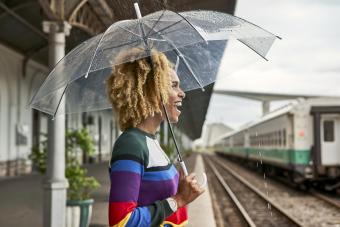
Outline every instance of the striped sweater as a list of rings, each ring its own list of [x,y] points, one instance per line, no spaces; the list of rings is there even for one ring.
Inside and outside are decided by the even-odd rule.
[[[178,185],[178,181],[179,175],[176,169],[160,146],[154,135],[145,132],[137,128],[130,128],[121,134],[115,143],[109,168],[111,184],[109,203],[109,222],[110,226],[131,226],[135,227],[158,226],[184,226],[187,222],[187,212],[186,207],[180,208],[175,212],[172,211],[166,199],[176,194]]]

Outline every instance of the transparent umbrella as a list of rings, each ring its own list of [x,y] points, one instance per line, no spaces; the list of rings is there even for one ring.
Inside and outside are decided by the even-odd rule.
[[[152,50],[165,53],[169,60],[174,63],[181,83],[181,88],[185,91],[201,88],[203,91],[205,86],[215,82],[218,69],[221,63],[221,59],[228,40],[235,39],[247,46],[264,59],[273,43],[278,37],[267,31],[243,19],[223,13],[211,11],[189,11],[179,13],[167,10],[160,11],[141,17],[138,4],[134,4],[138,19],[120,21],[113,24],[104,32],[80,44],[65,56],[50,73],[30,102],[31,107],[54,116],[61,114],[78,113],[112,108],[107,98],[105,80],[111,73],[112,66],[133,60],[121,58],[117,60],[116,56],[122,51],[134,48],[141,48],[145,50],[142,54],[136,55],[136,59],[150,56]],[[61,102],[65,106],[58,112]]]

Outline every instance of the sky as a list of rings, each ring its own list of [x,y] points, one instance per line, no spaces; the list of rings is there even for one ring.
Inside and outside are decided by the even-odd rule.
[[[280,40],[276,40],[266,57],[269,61],[264,60],[249,51],[243,56],[243,49],[233,49],[230,45],[229,54],[223,61],[215,88],[216,89],[273,93],[340,96],[340,28],[339,24],[340,18],[340,1],[334,0],[247,0],[238,0],[235,15],[251,22],[283,38]],[[261,116],[262,112],[262,104],[258,102],[241,98],[222,95],[212,95],[211,101],[206,118],[206,123],[223,122],[232,128],[236,128]],[[271,103],[271,109],[287,104],[288,100]],[[238,57],[231,58],[230,55]]]

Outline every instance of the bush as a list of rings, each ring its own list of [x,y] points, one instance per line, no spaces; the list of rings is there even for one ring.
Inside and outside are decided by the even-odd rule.
[[[88,130],[84,128],[80,130],[74,130],[66,132],[65,150],[65,156],[66,166],[65,175],[69,182],[68,195],[68,200],[83,200],[90,199],[90,193],[100,186],[99,182],[93,177],[86,177],[87,172],[85,168],[81,166],[78,157],[78,151],[82,151],[84,154],[91,155],[94,153],[94,145]],[[32,152],[29,157],[33,162],[39,172],[43,174],[46,172],[47,150],[47,135],[43,133],[44,139],[39,146],[32,148]]]

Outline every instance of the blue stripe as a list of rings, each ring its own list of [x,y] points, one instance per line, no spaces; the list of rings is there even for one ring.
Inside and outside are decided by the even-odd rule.
[[[150,226],[151,222],[151,217],[149,209],[146,207],[137,207],[132,213],[126,225],[128,227],[143,227]]]
[[[111,173],[114,172],[121,171],[125,171],[130,172],[137,173],[141,175],[143,174],[144,170],[143,166],[139,163],[135,161],[129,160],[116,160],[111,166]]]
[[[174,178],[178,172],[177,171],[173,164],[168,170],[159,171],[145,172],[142,180],[156,181],[169,180]]]

